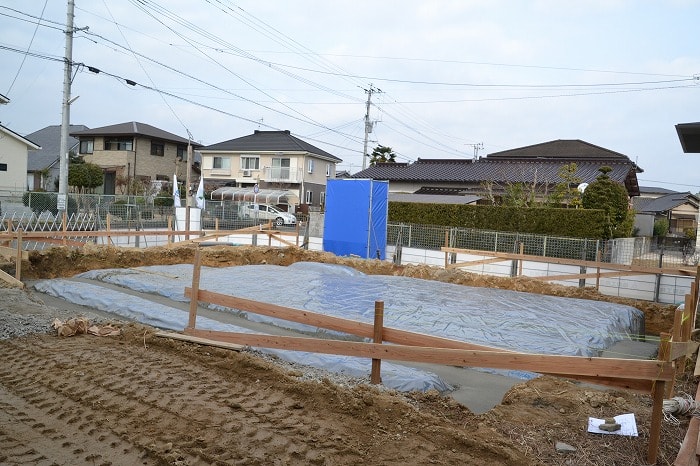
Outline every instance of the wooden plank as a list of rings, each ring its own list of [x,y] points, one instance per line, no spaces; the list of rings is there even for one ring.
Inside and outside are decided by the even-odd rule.
[[[188,328],[195,328],[198,304],[198,294],[201,269],[201,252],[198,247],[195,251],[194,260],[192,281],[191,296],[189,310]]]
[[[677,359],[681,357],[687,358],[691,356],[696,353],[700,344],[699,342],[691,341],[684,341],[680,342],[672,341],[670,347],[670,360],[672,361]]]
[[[486,259],[470,261],[461,262],[452,264],[448,264],[447,268],[453,268],[466,267],[492,263],[503,262],[508,259],[496,258],[492,258],[490,259]]]
[[[158,332],[154,334],[157,337],[166,338],[200,344],[203,345],[216,347],[238,351],[242,350],[244,346],[236,344],[202,338],[194,336],[171,332]]]
[[[251,300],[199,289],[198,294],[199,300],[231,308],[286,320],[355,335],[366,338],[373,338],[374,332],[372,324],[336,317],[325,315],[311,311],[301,310]],[[389,327],[383,327],[383,340],[395,344],[477,350],[484,351],[509,352],[503,349],[459,341],[420,333],[401,330]],[[185,287],[185,297],[191,298],[191,288]]]
[[[9,284],[13,287],[25,288],[24,287],[24,283],[7,273],[2,270],[0,270],[0,280],[1,280],[8,283]]]
[[[698,466],[697,448],[697,444],[700,434],[700,418],[695,416],[691,416],[687,430],[684,439],[681,444],[679,451],[674,462],[674,466]],[[700,403],[700,384],[696,390],[695,401]]]
[[[661,425],[663,417],[663,402],[665,390],[665,381],[657,380],[654,387],[652,397],[653,400],[651,424],[650,428],[647,461],[650,464],[656,464],[658,453],[658,449],[660,441]]]
[[[336,354],[373,359],[383,359],[449,365],[464,367],[479,367],[530,371],[567,377],[572,375],[664,381],[672,380],[673,374],[672,363],[655,360],[641,360],[568,356],[482,351],[380,344],[299,337],[261,335],[194,329],[185,329],[185,334],[251,346],[330,354]]]
[[[632,271],[640,272],[642,274],[670,274],[690,276],[695,276],[696,271],[692,269],[674,268],[646,267],[602,262],[571,259],[566,259],[542,256],[524,255],[489,251],[465,249],[445,247],[441,247],[441,251],[445,252],[446,254],[450,252],[480,256],[498,257],[504,259],[526,260],[528,261],[554,264],[582,266],[615,270]]]
[[[0,256],[2,256],[9,259],[10,258],[15,258],[17,255],[17,249],[8,247],[0,246]],[[29,256],[29,255],[28,251],[22,251],[22,260],[28,260]]]
[[[640,272],[618,271],[612,272],[601,272],[578,274],[564,274],[560,275],[538,276],[534,276],[528,277],[538,280],[566,280],[571,279],[594,278],[598,279],[601,277],[612,277],[627,276],[640,275]]]
[[[384,301],[375,301],[374,328],[373,343],[382,343],[383,337]],[[372,359],[370,381],[373,384],[377,384],[381,383],[381,359],[375,359]]]

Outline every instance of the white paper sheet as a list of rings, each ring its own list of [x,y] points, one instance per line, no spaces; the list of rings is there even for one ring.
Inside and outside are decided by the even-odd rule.
[[[630,436],[638,436],[638,432],[635,417],[633,413],[614,416],[615,422],[621,425],[621,429],[613,432],[602,430],[598,428],[599,425],[605,423],[605,419],[600,419],[589,417],[588,422],[588,432],[594,433],[619,435]]]

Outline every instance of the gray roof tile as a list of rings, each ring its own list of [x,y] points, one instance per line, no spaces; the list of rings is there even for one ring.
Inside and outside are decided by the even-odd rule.
[[[26,137],[42,147],[38,150],[30,150],[28,153],[28,163],[27,170],[31,172],[43,170],[52,166],[58,161],[60,151],[61,125],[51,125],[27,135]],[[79,142],[77,138],[68,136],[68,151],[75,150]],[[69,133],[89,129],[84,125],[70,125],[69,129]]]
[[[264,131],[256,130],[253,134],[203,147],[201,150],[206,151],[263,152],[307,152],[330,160],[336,162],[342,162],[341,159],[292,135],[289,130],[281,131]]]
[[[72,132],[69,135],[78,137],[87,136],[134,136],[138,135],[175,143],[184,144],[188,144],[189,140],[184,138],[147,124],[138,122],[127,122],[118,124],[96,128]],[[192,142],[192,146],[196,147],[200,147],[203,145]]]

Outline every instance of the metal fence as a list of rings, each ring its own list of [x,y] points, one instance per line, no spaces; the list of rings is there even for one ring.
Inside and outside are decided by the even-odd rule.
[[[439,250],[444,246],[456,248],[495,252],[520,253],[545,257],[584,260],[595,260],[599,257],[604,262],[653,267],[697,266],[700,261],[700,256],[694,242],[681,238],[667,238],[663,241],[648,237],[625,238],[609,240],[586,239],[427,225],[389,223],[387,229],[387,244],[392,246],[430,250]],[[84,195],[70,194],[67,203],[67,230],[105,230],[109,213],[111,228],[140,230],[165,229],[175,214],[172,197],[155,197],[116,195]],[[26,192],[0,197],[0,231],[21,228],[25,231],[50,231],[63,229],[63,218],[57,210],[57,193]],[[200,217],[200,228],[206,230],[220,229],[225,230],[243,228],[268,221],[241,217],[238,203],[230,201],[207,201]],[[297,214],[298,220],[305,221],[309,217]],[[25,248],[38,249],[42,246],[35,244]]]

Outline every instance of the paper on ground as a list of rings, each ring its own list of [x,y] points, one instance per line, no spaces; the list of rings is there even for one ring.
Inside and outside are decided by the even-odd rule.
[[[633,413],[614,416],[615,422],[621,425],[621,429],[613,432],[602,430],[598,428],[599,425],[605,423],[605,419],[600,419],[589,417],[588,422],[588,432],[604,434],[610,434],[630,436],[638,436],[638,432],[635,417]]]

